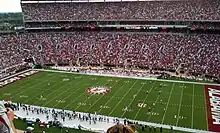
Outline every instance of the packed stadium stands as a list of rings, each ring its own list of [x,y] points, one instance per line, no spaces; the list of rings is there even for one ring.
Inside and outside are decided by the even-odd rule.
[[[211,0],[207,1],[203,0],[191,0],[187,1],[156,1],[134,2],[124,2],[96,3],[54,3],[44,4],[46,3],[40,4],[22,4],[22,8],[25,15],[25,19],[34,21],[35,20],[219,20],[220,18],[220,11],[219,13],[220,4],[219,0]]]
[[[186,71],[215,76],[220,76],[220,47],[220,36],[211,34],[164,34],[128,32],[121,33],[119,32],[81,32],[77,31],[69,33],[63,32],[52,32],[43,31],[39,32],[0,35],[0,42],[0,70],[6,72],[19,70],[28,66],[25,59],[32,59],[37,64],[53,64],[60,63],[69,64],[70,61],[74,64],[80,63],[80,65],[108,65],[123,66],[125,63],[131,66],[140,66],[163,69],[171,69],[176,70],[177,68]],[[202,23],[203,20],[220,20],[220,4],[219,0],[212,0],[208,1],[200,0],[190,1],[157,1],[109,2],[89,3],[85,2],[81,3],[44,3],[32,4],[22,3],[22,9],[24,13],[25,20],[30,22],[25,24],[26,28],[33,27],[52,27],[56,26],[60,27],[73,26],[83,27],[86,23],[74,23],[78,20],[108,20],[140,20],[149,21],[153,20],[164,21],[168,20],[184,22],[184,20],[190,20],[199,21],[198,24],[190,23],[186,24],[189,28],[193,27],[195,28],[214,29],[219,27],[218,23]],[[60,20],[71,20],[64,24],[57,22]],[[48,20],[53,20],[53,23],[47,23]],[[45,23],[37,22],[44,21]]]
[[[61,32],[59,33],[50,32],[46,33],[32,33],[16,35],[6,35],[1,37],[1,51],[3,51],[1,57],[1,69],[2,69],[21,62],[27,57],[34,57],[35,61],[39,64],[41,63],[40,57],[42,54],[44,64],[69,63],[70,60],[74,64],[80,62],[82,66],[88,64],[101,65],[99,64],[108,65],[124,65],[125,60],[129,65],[136,66],[150,66],[154,68],[173,69],[177,69],[177,67],[181,67],[186,71],[213,75],[214,76],[218,76],[220,71],[220,61],[219,57],[220,45],[220,35],[196,34],[192,35],[174,34],[157,34],[135,33],[121,33],[89,32],[73,32],[69,33]]]
[[[1,35],[0,40],[0,71],[1,69],[0,77],[2,77],[1,72],[4,76],[5,73],[12,73],[16,71],[17,70],[22,70],[28,68],[29,66],[28,64],[23,61],[28,57],[29,57],[33,56],[28,53],[30,52],[25,49],[22,49],[25,47],[21,46],[23,40],[19,40],[18,41],[17,36],[13,35]]]

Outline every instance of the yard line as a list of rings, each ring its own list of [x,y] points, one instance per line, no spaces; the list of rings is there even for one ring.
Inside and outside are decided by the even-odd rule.
[[[170,100],[174,87],[175,82],[173,82],[172,89],[171,89],[168,101],[166,107],[162,120],[161,124],[165,123],[164,122],[165,117],[168,107]]]
[[[137,96],[140,92],[141,89],[143,88],[144,84],[143,84],[135,95]],[[129,108],[136,97],[133,97],[132,101],[131,101],[127,107],[128,108]],[[124,111],[124,113],[120,116],[123,117],[125,115],[126,111]]]
[[[153,101],[155,104],[156,106],[156,104],[160,96],[161,95],[158,95],[155,103],[155,101]],[[149,121],[152,115],[151,113],[149,117],[148,116],[148,121]],[[155,108],[155,107],[150,111],[153,112]]]
[[[78,89],[74,91],[69,95],[62,100],[64,100],[68,98],[73,94],[77,92],[75,91],[78,91],[81,87],[78,88]],[[89,84],[82,84],[85,85],[91,85]],[[85,77],[85,79],[86,79],[86,78]],[[80,80],[80,82],[81,82],[81,81]]]
[[[157,81],[154,81],[154,82],[151,88],[145,98],[143,102],[144,103],[145,103],[149,94],[153,88],[155,84]],[[140,107],[134,118],[134,121],[136,119],[141,109]]]
[[[85,103],[93,96],[91,94],[87,99],[82,102]],[[81,105],[79,105],[73,110],[77,110]],[[107,81],[109,82],[105,83],[105,85],[109,83],[111,81]],[[101,80],[97,83],[95,84],[98,84]],[[83,92],[83,94],[84,94],[84,93]]]
[[[72,87],[70,87],[70,88],[65,91],[64,91],[58,95],[53,98],[49,101],[42,106],[45,106],[46,105],[61,95],[66,92],[72,89]],[[60,88],[64,88],[64,86],[66,86],[70,84],[71,82],[72,84],[71,80],[70,82],[63,86],[58,89],[59,90],[63,90]],[[83,81],[82,79],[81,81],[76,83],[74,86],[74,88]],[[79,87],[80,88],[76,90],[78,90],[81,88]],[[86,79],[85,77],[84,79]],[[52,94],[51,92],[50,94]]]
[[[86,112],[94,106],[101,98],[105,96],[104,93],[100,98],[93,103],[92,106],[89,107],[85,112]],[[115,82],[113,86],[111,86],[111,88],[117,84]],[[121,80],[120,78],[119,82]]]
[[[25,88],[27,89],[21,89],[24,91],[21,91],[18,93],[14,95],[19,95],[23,93],[31,88],[35,87],[33,86],[37,86],[37,85],[42,83],[42,82],[38,82],[37,80],[37,83],[33,85],[33,83],[36,83],[34,82],[30,82],[23,86],[17,87],[18,89],[15,90],[19,90],[21,88]],[[29,87],[26,88],[26,86],[27,84],[31,84],[27,86],[31,86]],[[44,82],[46,81],[42,81]]]
[[[77,99],[86,93],[84,92],[82,93],[76,98],[71,102],[64,107],[64,109],[70,105],[77,100],[79,100]],[[101,81],[103,80],[101,78],[99,81],[92,85],[93,86],[97,84]],[[91,96],[90,95],[90,97],[91,97]]]
[[[28,99],[24,102],[32,101],[31,100],[37,97],[37,95],[33,97],[34,98]],[[58,85],[60,84],[55,84],[50,87],[53,88]],[[42,95],[42,92],[48,91],[48,89],[45,90],[41,92]],[[42,83],[42,82],[41,81],[41,83]],[[54,91],[55,91],[55,90],[54,89]]]
[[[124,87],[123,86],[127,83],[123,83],[123,85],[113,94],[110,98],[104,105],[105,106],[108,104],[115,95],[116,94],[117,94],[119,90],[122,90],[120,89]],[[100,113],[102,109],[101,107],[97,113]]]
[[[76,90],[74,89],[75,91],[74,90],[71,94],[61,100],[64,100],[68,98],[73,94],[80,89],[80,87],[77,89]],[[79,82],[76,84],[75,84],[73,88],[74,88],[79,84],[80,83],[86,79],[88,78],[85,78],[83,79]],[[53,106],[54,107],[55,107],[60,103],[56,102],[58,103]],[[65,92],[67,92],[66,90]],[[71,87],[71,89],[72,89],[72,88]],[[68,88],[68,90],[69,90],[69,89]]]
[[[37,86],[39,84],[45,83],[46,81],[48,81],[48,80],[43,80],[43,82],[40,82],[38,81],[39,79],[36,80],[39,83],[36,83],[36,84],[32,85],[33,83],[35,83],[35,82],[29,82],[28,84],[32,85],[33,86],[27,87],[27,89],[22,89],[23,91],[20,92],[20,93],[18,93],[16,95],[18,95],[23,93],[31,88],[33,88],[34,86]],[[26,85],[25,86],[22,86],[17,88],[23,88],[24,87],[26,88]],[[53,79],[57,77],[54,77]],[[34,79],[35,80],[35,79]],[[29,85],[28,86],[29,86]]]
[[[183,95],[184,87],[182,87],[181,99],[180,100],[179,106],[178,115],[177,119],[176,126],[178,125],[180,112],[182,103],[182,99]]]
[[[60,88],[62,88],[67,85],[67,84],[57,89],[55,89],[48,94],[47,93],[47,97],[53,93],[60,90]],[[55,88],[55,87],[60,85],[60,83],[58,84],[56,84],[52,86],[50,90],[53,88]],[[42,90],[41,94],[46,94],[44,92],[48,91],[48,89],[43,91]],[[45,102],[42,106],[45,106],[48,102],[49,101]],[[38,95],[37,95],[33,98],[31,99],[34,99],[38,97]],[[39,102],[38,101],[37,99],[34,103],[35,105],[35,102]],[[69,82],[68,84],[70,84]],[[50,99],[50,101],[51,101],[51,100]]]
[[[157,102],[162,93],[163,89],[163,86],[162,86],[160,92],[161,90],[161,94],[160,95],[158,94],[156,101],[152,101],[156,104],[157,103],[159,102]],[[149,121],[152,115],[151,113],[149,117],[148,116],[148,121]],[[155,108],[155,107],[150,111],[153,112]],[[163,83],[164,83],[163,81],[162,85]]]
[[[66,104],[66,106],[62,109],[65,109],[74,102],[77,100],[75,99],[77,99],[83,95],[84,95],[84,92],[82,93],[78,96],[72,101],[68,104]]]
[[[123,95],[123,96],[115,106],[112,111],[107,115],[110,116],[116,108],[121,102],[122,100],[130,91],[137,82],[139,80],[136,80],[134,84],[133,82],[133,84],[126,93],[126,94]]]
[[[194,117],[193,119],[194,115],[194,83],[193,86],[193,93],[192,106],[192,117],[191,128],[193,128]]]

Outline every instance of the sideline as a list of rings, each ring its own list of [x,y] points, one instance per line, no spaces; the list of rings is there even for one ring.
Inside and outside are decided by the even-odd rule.
[[[66,118],[68,120],[62,121],[63,120],[59,117],[58,119],[63,125],[65,127],[78,129],[78,125],[80,125],[82,126],[84,130],[88,130],[96,132],[106,132],[107,128],[108,128],[116,124],[115,121],[115,119],[117,119],[121,122],[119,123],[124,123],[124,118],[113,117],[102,115],[94,114],[90,114],[91,117],[94,117],[99,118],[97,117],[108,118],[109,120],[109,122],[104,121],[100,122],[98,121],[94,124],[84,120],[84,121],[77,119],[73,119],[69,120]],[[22,109],[20,109],[15,111],[16,116],[20,117],[21,118],[25,118],[28,120],[32,121],[36,121],[36,118],[38,118],[42,121],[47,122],[53,120],[51,116],[50,119],[46,119],[46,114],[40,114],[42,113],[37,114],[35,113],[31,113],[31,111],[28,113]],[[171,125],[167,125],[163,124],[155,123],[141,121],[126,119],[129,120],[129,121],[141,124],[159,128],[161,127],[165,129],[170,129],[171,127]],[[174,131],[175,130],[187,132],[198,133],[215,133],[208,131],[195,129],[187,128],[182,127],[172,126]],[[52,110],[68,112],[72,114],[73,112],[74,111],[69,110],[65,110],[53,108],[44,107],[38,106],[30,105],[31,109],[32,107],[47,110]],[[89,113],[79,112],[75,112],[75,113],[83,115],[88,116]],[[24,105],[29,106],[28,104],[22,104]],[[17,103],[12,103],[15,104]],[[30,114],[32,115],[27,115]]]
[[[35,70],[42,71],[51,72],[66,73],[78,74],[83,75],[92,75],[99,76],[114,77],[128,78],[135,79],[151,80],[161,81],[168,82],[182,83],[193,84],[207,85],[211,85],[220,86],[220,84],[210,83],[200,82],[186,81],[170,80],[163,79],[151,78],[143,77],[127,76],[122,76],[110,74],[106,74],[90,73],[82,73],[78,72],[80,73],[66,71],[60,70],[56,70],[40,69],[32,69]]]

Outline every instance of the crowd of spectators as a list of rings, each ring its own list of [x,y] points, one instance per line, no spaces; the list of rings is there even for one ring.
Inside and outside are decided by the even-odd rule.
[[[147,130],[156,132],[157,130],[161,132],[162,133],[162,126],[159,124],[155,124],[142,122],[138,122],[134,120],[131,120],[126,118],[122,118],[106,116],[101,114],[97,114],[96,112],[92,113],[76,112],[77,111],[65,110],[36,106],[19,103],[7,103],[8,105],[7,106],[11,107],[17,115],[19,115],[18,119],[23,121],[28,125],[26,126],[35,127],[34,124],[36,124],[42,127],[50,128],[51,127],[58,127],[62,129],[64,127],[68,127],[64,132],[68,133],[70,128],[75,128],[81,130],[85,130],[97,132],[101,132],[106,133],[104,129],[102,128],[107,127],[111,129],[116,126],[113,125],[121,125],[124,127],[130,125],[133,129],[137,128],[138,130],[147,131]],[[100,106],[103,108],[109,107],[107,106]],[[35,132],[34,127],[32,130]],[[113,133],[111,132],[106,132],[109,133]],[[135,133],[133,132],[128,132],[131,133]],[[171,130],[173,130],[172,127]]]
[[[201,35],[195,34],[191,35],[175,34],[158,34],[136,33],[121,33],[89,32],[55,32],[45,33],[30,33],[26,34],[2,36],[1,39],[1,61],[1,69],[17,64],[21,63],[23,58],[27,57],[34,58],[35,63],[38,64],[42,63],[47,64],[65,63],[68,64],[87,65],[104,65],[129,66],[147,66],[152,68],[171,69],[181,69],[185,71],[207,74],[218,76],[220,73],[220,35],[202,34]]]
[[[32,54],[29,52],[33,50],[31,50],[23,49],[21,45],[23,40],[19,39],[16,35],[1,35],[0,38],[0,78],[11,74],[16,72],[17,71],[25,69],[29,67],[29,64],[24,60],[28,58],[28,57],[32,57]]]
[[[54,3],[44,4],[46,3],[40,4],[41,3],[35,4],[22,4],[22,9],[25,15],[25,20],[138,20],[182,20],[220,20],[220,0],[189,0],[187,1],[155,1],[133,2],[109,2],[103,3],[105,2],[97,3]]]

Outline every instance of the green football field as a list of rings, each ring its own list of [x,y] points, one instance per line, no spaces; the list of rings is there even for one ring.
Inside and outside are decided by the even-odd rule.
[[[87,112],[107,115],[110,116],[114,116],[136,120],[146,121],[171,125],[199,129],[207,130],[206,108],[204,90],[204,86],[197,84],[180,83],[172,82],[156,81],[136,79],[109,77],[86,75],[62,73],[50,72],[41,72],[29,77],[15,82],[0,89],[0,99],[6,99],[10,98],[14,102],[19,102],[34,105],[65,109],[83,112]],[[102,86],[109,88],[111,90],[106,94],[89,94],[87,91],[88,88]]]

